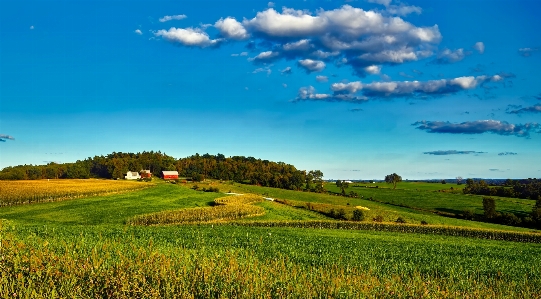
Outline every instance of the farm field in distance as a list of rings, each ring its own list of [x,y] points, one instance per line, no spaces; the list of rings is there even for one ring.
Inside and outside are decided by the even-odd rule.
[[[431,213],[364,199],[253,186],[229,182],[208,181],[203,183],[173,184],[153,179],[153,183],[135,182],[131,184],[148,187],[139,190],[78,198],[70,200],[0,207],[1,230],[0,293],[2,298],[49,298],[72,297],[149,298],[288,298],[311,297],[361,298],[365,297],[420,298],[539,298],[541,291],[541,245],[537,243],[503,241],[425,233],[406,233],[387,231],[315,228],[271,227],[281,223],[372,223],[375,216],[383,215],[383,225],[394,226],[397,216],[405,219],[406,225],[423,227],[419,222],[425,220],[430,228],[455,226],[467,229],[522,234],[541,235],[529,229],[444,217]],[[276,200],[250,201],[250,205],[264,210],[264,214],[253,217],[178,225],[128,225],[131,219],[166,211],[173,212],[185,209],[213,209],[220,206],[227,192],[262,196]],[[417,200],[436,206],[451,201],[450,209],[459,209],[470,200],[473,207],[478,207],[480,197],[440,192],[419,188]],[[325,213],[295,206],[308,203],[349,211],[358,206],[366,207],[363,222],[346,222],[327,217]],[[353,188],[357,192],[383,199],[407,200],[411,190],[399,190],[400,184],[397,190]],[[193,190],[195,184],[200,188],[219,188],[219,193]],[[281,204],[278,200],[291,201],[292,205]],[[5,184],[29,182],[0,181]],[[123,182],[105,181],[114,184]]]

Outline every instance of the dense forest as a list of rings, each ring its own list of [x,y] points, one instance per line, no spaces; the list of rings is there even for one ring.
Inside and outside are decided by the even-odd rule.
[[[212,155],[206,154],[202,155],[196,154],[185,158],[177,159],[160,152],[149,151],[151,152],[131,153],[114,152],[105,156],[97,156],[74,162],[61,164],[51,163],[44,165],[22,165],[4,168],[0,172],[0,180],[21,180],[54,179],[66,178],[71,179],[101,178],[110,179],[123,178],[128,171],[150,170],[153,176],[160,176],[163,170],[177,170],[181,177],[190,177],[197,181],[207,178],[233,181],[286,189],[322,191],[323,174],[320,170],[310,171],[298,170],[292,165],[281,162],[276,162],[241,156],[226,157],[222,154]]]

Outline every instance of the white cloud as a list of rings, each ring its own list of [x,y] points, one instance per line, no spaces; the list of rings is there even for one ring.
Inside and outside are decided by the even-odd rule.
[[[483,54],[485,50],[485,46],[483,42],[476,42],[473,47],[476,50],[481,54]]]
[[[423,10],[419,7],[415,6],[410,6],[402,4],[399,5],[392,5],[387,7],[386,11],[391,14],[396,15],[405,16],[412,13],[421,14]]]
[[[364,71],[369,74],[380,74],[381,70],[381,66],[377,65],[372,65],[364,68]]]
[[[386,6],[389,6],[392,1],[393,0],[367,0],[367,2],[372,3],[378,4]]]
[[[332,95],[326,94],[318,94],[313,86],[308,86],[310,87],[301,87],[298,92],[298,96],[297,99],[304,100],[310,100],[308,99],[315,100],[323,100],[332,97]]]
[[[249,38],[249,35],[243,25],[235,19],[231,17],[226,17],[228,18],[218,20],[214,25],[220,32],[223,37],[236,40],[243,40]]]
[[[316,75],[316,80],[321,83],[328,82],[328,78],[329,77],[325,76],[318,75],[317,77]]]
[[[31,25],[29,29],[32,30],[35,28],[33,25],[32,26]]]
[[[137,29],[133,32],[139,35],[142,35],[142,31],[139,29]]]
[[[173,20],[181,20],[187,18],[187,16],[183,14],[179,15],[165,16],[159,19],[160,22],[165,22]]]
[[[308,73],[321,71],[325,68],[326,64],[322,61],[315,60],[309,59],[298,60],[299,67],[300,66],[305,69]]]
[[[286,51],[307,51],[311,49],[313,47],[312,46],[309,39],[302,39],[300,40],[295,42],[287,43],[283,45],[283,49]]]
[[[356,82],[342,83],[335,83],[331,85],[331,90],[334,92],[348,91],[349,93],[353,94],[363,89],[363,84],[359,81],[354,81]]]
[[[275,3],[273,2],[268,2],[267,6],[270,7],[274,7],[275,5]]]
[[[216,45],[222,40],[218,39],[213,40],[209,38],[208,34],[201,30],[196,28],[185,28],[187,29],[179,28],[175,28],[173,27],[168,30],[159,30],[153,34],[156,36],[160,36],[171,42],[178,43],[188,46],[202,47],[202,48]]]
[[[246,56],[249,54],[246,52],[243,52],[239,53],[235,53],[230,55],[235,57],[242,56],[240,57],[245,56]]]
[[[249,58],[249,61],[258,61],[260,62],[271,61],[279,56],[279,54],[278,52],[270,51],[265,51],[252,58]]]
[[[299,61],[299,65],[309,72],[322,70],[326,63],[333,62],[337,65],[349,65],[360,76],[376,71],[370,66],[385,64],[401,64],[411,61],[416,61],[433,55],[432,51],[442,38],[438,26],[426,27],[419,27],[397,16],[409,13],[420,13],[420,8],[402,4],[392,5],[390,0],[373,0],[377,3],[385,5],[388,11],[366,10],[346,5],[330,10],[320,9],[314,12],[283,7],[280,12],[271,7],[259,12],[253,17],[238,21],[232,17],[221,18],[213,25],[221,34],[221,39],[211,40],[203,27],[196,29],[189,28],[176,30],[185,30],[189,32],[176,32],[173,37],[172,29],[158,31],[161,35],[184,45],[206,47],[227,40],[249,40],[261,54],[248,60],[257,63],[273,61],[282,59]],[[200,41],[187,42],[188,33],[192,35],[191,39]]]
[[[266,68],[259,68],[255,69],[252,73],[254,74],[262,72],[268,73],[266,74],[269,75],[273,72],[272,71],[269,67],[264,67]]]
[[[344,83],[335,83],[331,85],[331,89],[335,94],[345,94],[343,93],[353,94],[360,93],[367,97],[413,97],[434,96],[459,92],[465,90],[473,89],[486,82],[496,82],[502,80],[502,77],[498,75],[492,76],[480,76],[476,77],[470,76],[461,77],[450,79],[446,79],[423,81],[401,81],[375,82],[364,84],[359,81]]]

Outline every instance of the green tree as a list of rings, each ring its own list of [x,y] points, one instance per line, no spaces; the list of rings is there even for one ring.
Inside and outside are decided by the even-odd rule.
[[[346,196],[345,188],[346,190],[349,186],[349,183],[345,181],[337,180],[336,182],[336,186],[340,188],[341,190],[342,195],[345,196]]]
[[[396,189],[397,182],[398,183],[402,181],[402,177],[395,173],[385,176],[385,182],[389,184],[393,184],[393,189]]]
[[[483,204],[484,214],[487,219],[491,219],[496,217],[496,206],[494,198],[490,197],[483,197]]]

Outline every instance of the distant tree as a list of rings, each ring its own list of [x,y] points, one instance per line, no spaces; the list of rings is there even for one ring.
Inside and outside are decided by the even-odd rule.
[[[441,184],[446,184],[446,181],[445,180],[441,180]]]
[[[484,214],[487,219],[491,219],[496,217],[496,206],[494,198],[490,197],[483,197],[483,204]]]
[[[463,180],[464,179],[460,176],[456,177],[456,179],[457,185],[461,185]]]
[[[393,184],[393,189],[396,189],[397,182],[398,183],[402,181],[402,177],[395,173],[385,176],[385,182],[389,184]]]
[[[336,186],[340,188],[341,190],[342,195],[344,196],[346,195],[345,188],[346,190],[349,186],[349,183],[345,181],[337,180],[336,182]]]
[[[353,216],[352,220],[355,221],[363,221],[365,219],[365,215],[364,215],[363,211],[359,210],[360,209],[355,209],[353,212]]]

